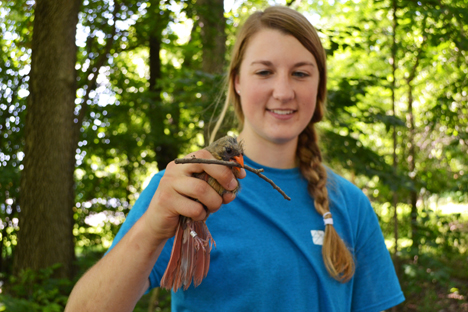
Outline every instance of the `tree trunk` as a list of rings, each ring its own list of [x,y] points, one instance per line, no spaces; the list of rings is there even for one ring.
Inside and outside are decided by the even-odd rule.
[[[155,149],[157,165],[159,170],[165,169],[168,163],[178,157],[178,149],[172,138],[174,134],[172,132],[168,133],[165,133],[165,122],[168,111],[163,105],[161,95],[161,89],[157,84],[162,77],[161,60],[160,55],[163,26],[159,23],[155,23],[155,29],[151,32],[152,34],[149,39],[149,57],[150,69],[149,88],[152,93],[152,101],[149,114],[151,121],[151,128],[155,138]],[[174,107],[169,110],[174,111],[178,110],[178,107]]]
[[[415,157],[416,157],[414,136],[415,136],[414,114],[413,109],[413,99],[412,86],[410,81],[408,81],[408,107],[407,122],[409,130],[408,139],[409,150],[408,157],[408,161],[409,167],[410,177],[413,182],[413,188],[410,192],[411,220],[411,237],[413,242],[412,246],[419,249],[419,243],[417,218],[418,214],[417,207],[417,193],[416,184]]]
[[[202,71],[212,74],[221,74],[224,70],[226,46],[226,38],[225,29],[226,21],[224,15],[224,0],[197,0],[197,10],[200,22],[199,22],[201,29],[201,38],[203,46],[202,51],[203,55],[202,62]]]
[[[224,72],[226,45],[226,35],[225,30],[226,24],[226,20],[224,16],[224,0],[197,0],[197,13],[199,20],[201,39],[203,45],[202,50],[202,71],[211,74],[221,74]],[[204,132],[203,131],[205,146],[209,142],[211,127],[209,122],[205,121]],[[205,95],[202,99],[203,103],[209,101]],[[207,103],[207,108],[210,103]],[[206,83],[213,83],[210,81]]]
[[[160,94],[161,90],[157,83],[160,78],[161,80],[161,60],[160,56],[161,44],[162,29],[159,29],[159,23],[154,23],[155,27],[152,29],[149,41],[149,69],[150,73],[149,82],[149,89],[151,93],[152,100],[150,104],[149,117],[151,121],[151,130],[154,136],[154,149],[155,149],[157,165],[159,170],[163,170],[171,160],[167,156],[168,149],[165,143],[164,123],[165,115],[166,115],[162,107],[162,100]]]
[[[408,146],[409,148],[407,161],[409,165],[408,169],[410,177],[413,183],[413,188],[410,192],[410,197],[411,213],[410,217],[411,225],[410,223],[411,228],[412,248],[419,249],[418,223],[417,218],[418,217],[417,204],[418,193],[416,164],[416,153],[415,130],[413,106],[413,90],[412,81],[417,77],[419,63],[422,56],[427,38],[425,35],[427,18],[425,17],[422,22],[421,30],[423,34],[423,39],[418,49],[414,64],[409,74],[409,77],[406,79],[408,87],[408,102],[407,125],[409,133],[408,134]]]
[[[61,262],[62,266],[56,273],[57,277],[71,278],[73,274],[74,244],[72,231],[73,227],[74,179],[75,154],[73,136],[76,83],[75,65],[77,52],[75,42],[76,28],[81,0],[36,0],[32,47],[32,55],[28,104],[25,128],[25,149],[24,168],[21,179],[21,199],[20,230],[18,236],[18,245],[15,253],[14,270],[16,274],[27,268],[39,269]]]

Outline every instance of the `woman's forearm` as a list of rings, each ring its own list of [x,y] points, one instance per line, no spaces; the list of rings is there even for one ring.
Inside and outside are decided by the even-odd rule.
[[[129,231],[115,247],[104,257],[82,276],[75,286],[70,296],[65,310],[66,312],[83,311],[132,311],[137,302],[149,286],[149,275],[167,239],[158,239],[147,233],[147,229],[144,224],[143,216]]]

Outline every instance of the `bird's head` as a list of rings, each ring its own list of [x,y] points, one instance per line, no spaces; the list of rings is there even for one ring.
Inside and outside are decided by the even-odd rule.
[[[229,136],[225,136],[214,142],[209,146],[206,149],[211,152],[212,155],[219,160],[229,161],[233,161],[239,163],[242,167],[244,166],[242,142],[237,142],[236,138]],[[233,167],[233,170],[239,172],[241,168]]]

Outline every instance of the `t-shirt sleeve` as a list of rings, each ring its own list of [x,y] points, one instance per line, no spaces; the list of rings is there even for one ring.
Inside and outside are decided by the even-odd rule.
[[[360,199],[359,225],[357,231],[355,250],[356,269],[354,279],[353,289],[352,308],[352,312],[361,312],[382,311],[392,307],[400,303],[405,299],[402,291],[388,250],[387,249],[378,221],[377,217],[369,201],[363,193]]]

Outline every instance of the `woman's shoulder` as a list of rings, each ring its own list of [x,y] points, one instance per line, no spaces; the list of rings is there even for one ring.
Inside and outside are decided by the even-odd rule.
[[[342,176],[338,174],[328,167],[326,167],[328,177],[327,186],[330,191],[334,191],[340,193],[344,195],[351,196],[367,197],[358,186],[357,186]]]
[[[152,176],[151,177],[147,183],[144,183],[143,190],[139,195],[138,198],[131,211],[135,211],[139,210],[143,211],[139,214],[142,214],[147,208],[152,199],[152,198],[158,187],[161,179],[164,174],[164,170],[163,170],[156,173]],[[146,186],[144,185],[147,184]]]
[[[152,176],[149,176],[143,184],[143,190],[141,194],[142,195],[144,195],[144,193],[154,193],[158,187],[161,179],[163,177],[165,170],[162,170],[158,172],[153,174]]]

